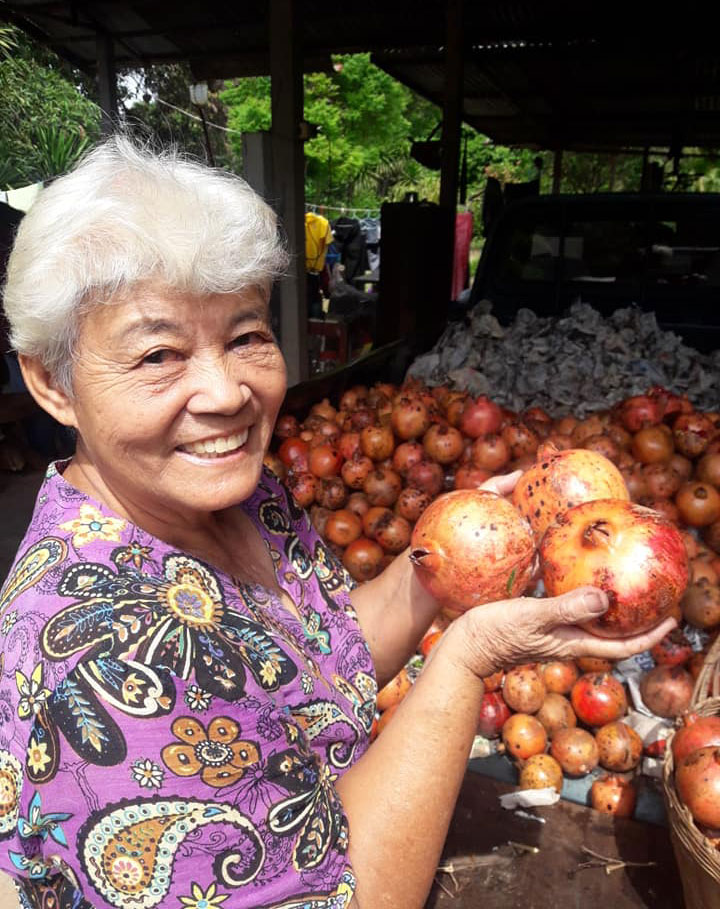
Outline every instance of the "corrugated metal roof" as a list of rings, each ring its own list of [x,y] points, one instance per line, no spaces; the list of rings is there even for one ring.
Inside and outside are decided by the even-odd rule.
[[[567,0],[485,0],[481,3],[465,0],[465,70],[463,111],[466,121],[499,143],[539,147],[590,148],[720,146],[720,58],[711,24],[712,4],[687,0],[675,13],[661,12],[657,2],[609,0],[599,5]],[[155,62],[188,61],[198,79],[268,73],[269,67],[268,0],[207,4],[177,0],[96,2],[92,0],[0,0],[0,11],[81,68],[94,70],[97,34],[111,36],[118,67],[135,67]],[[441,0],[361,0],[357,3],[328,4],[326,0],[296,0],[301,12],[300,41],[308,70],[328,66],[331,53],[371,51],[381,67],[440,105],[444,94],[444,50],[447,4]]]

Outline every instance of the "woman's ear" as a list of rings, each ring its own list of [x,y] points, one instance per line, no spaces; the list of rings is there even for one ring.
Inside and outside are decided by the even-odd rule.
[[[24,380],[29,392],[38,404],[56,420],[63,425],[77,428],[74,405],[70,396],[60,389],[46,368],[38,358],[19,354],[18,359]]]

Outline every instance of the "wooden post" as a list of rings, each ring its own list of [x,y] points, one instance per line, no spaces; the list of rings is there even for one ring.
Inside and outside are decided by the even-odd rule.
[[[560,148],[554,150],[552,186],[552,193],[555,194],[560,193],[561,189],[562,171],[563,150]]]
[[[101,111],[101,132],[103,136],[109,136],[116,128],[118,111],[117,102],[117,91],[116,72],[113,43],[112,37],[106,34],[97,34],[96,41],[97,73],[99,100]]]
[[[309,373],[307,339],[307,309],[305,263],[304,198],[304,153],[299,124],[303,118],[303,89],[302,50],[300,46],[299,5],[291,0],[271,0],[269,10],[270,40],[270,67],[272,94],[272,131],[273,196],[271,200],[283,223],[292,257],[289,273],[278,285],[280,342],[287,363],[289,387],[306,379]]]
[[[463,0],[449,0],[447,6],[446,37],[445,81],[442,132],[440,206],[451,209],[455,214],[457,202],[459,158],[460,154],[464,61],[463,34]]]

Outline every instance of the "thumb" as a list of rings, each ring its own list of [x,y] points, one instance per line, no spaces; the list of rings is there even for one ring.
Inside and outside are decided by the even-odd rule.
[[[607,611],[609,604],[607,594],[598,588],[589,586],[583,586],[575,589],[559,596],[545,599],[546,611],[544,626],[545,632],[559,625],[573,625],[583,623],[595,618]]]

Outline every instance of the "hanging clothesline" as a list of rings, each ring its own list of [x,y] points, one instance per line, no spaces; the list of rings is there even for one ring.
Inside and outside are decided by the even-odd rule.
[[[327,203],[305,203],[305,210],[315,213],[321,213],[330,211],[342,214],[359,215],[370,218],[379,218],[380,214],[379,210],[370,207],[356,208],[345,205],[338,205]]]

